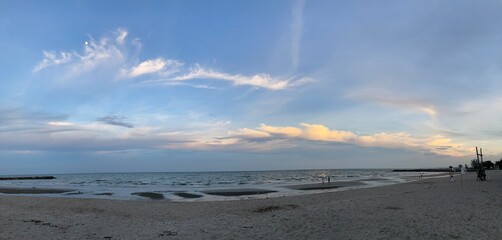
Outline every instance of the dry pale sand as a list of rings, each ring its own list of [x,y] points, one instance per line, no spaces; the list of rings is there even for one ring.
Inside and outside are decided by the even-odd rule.
[[[425,179],[414,182],[389,186],[329,193],[269,199],[216,202],[194,202],[178,203],[161,200],[131,201],[52,198],[12,196],[0,195],[0,239],[502,239],[502,171],[489,171],[487,182],[477,182],[473,173],[463,176],[463,189],[458,175],[453,183],[446,178]]]

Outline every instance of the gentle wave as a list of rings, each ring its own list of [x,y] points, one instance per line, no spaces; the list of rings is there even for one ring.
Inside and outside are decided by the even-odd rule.
[[[213,189],[240,189],[247,188],[271,190],[275,192],[265,196],[280,196],[306,194],[305,192],[289,190],[280,186],[318,183],[327,182],[329,177],[331,182],[348,181],[363,181],[367,179],[372,179],[371,183],[366,185],[373,186],[386,185],[401,182],[408,176],[417,176],[417,173],[393,172],[388,169],[321,169],[319,170],[293,170],[275,171],[197,172],[178,173],[174,172],[156,173],[102,173],[80,174],[65,174],[53,175],[57,178],[53,180],[30,180],[8,181],[0,183],[3,186],[51,188],[60,188],[75,189],[75,193],[62,196],[73,197],[108,198],[117,199],[136,199],[141,198],[131,193],[142,191],[169,193],[183,192],[198,194]],[[222,200],[217,197],[204,195],[204,197],[196,200]],[[188,200],[177,197],[167,194],[175,200]],[[249,196],[243,198],[256,198],[264,196]]]

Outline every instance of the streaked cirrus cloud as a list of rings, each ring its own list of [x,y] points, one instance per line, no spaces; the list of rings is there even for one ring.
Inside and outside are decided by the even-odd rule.
[[[181,67],[185,64],[176,60],[170,59],[157,58],[155,59],[147,60],[142,62],[128,70],[124,70],[125,72],[125,77],[132,78],[138,77],[138,76],[156,73],[160,75],[171,75],[179,71]]]
[[[228,81],[232,83],[237,86],[245,85],[273,90],[281,90],[290,87],[292,80],[289,80],[273,77],[268,74],[258,74],[250,76],[246,76],[238,74],[234,75],[203,68],[197,65],[186,74],[178,76],[171,78],[171,80],[178,81],[185,81],[197,79],[213,79],[217,80]]]
[[[141,61],[135,55],[131,56],[127,53],[136,51],[139,52],[142,45],[137,38],[128,42],[127,38],[129,34],[125,28],[120,28],[96,40],[89,36],[89,40],[84,42],[83,50],[80,54],[77,50],[56,52],[57,51],[43,51],[43,58],[32,70],[35,74],[48,68],[60,68],[66,78],[71,78],[96,69],[106,69],[109,75],[114,76],[119,79],[133,79],[148,84],[157,84],[167,86],[172,86],[183,85],[178,83],[182,81],[187,82],[197,80],[201,80],[224,81],[232,83],[233,86],[248,86],[272,90],[281,90],[292,87],[301,85],[314,80],[309,77],[283,77],[273,76],[267,73],[258,73],[250,75],[246,75],[237,73],[228,73],[201,66],[197,63],[187,64],[181,60],[160,56],[156,58],[148,59]],[[186,86],[192,86],[198,88],[201,84],[183,84]],[[211,85],[204,88],[212,89]],[[103,72],[98,73],[103,75]],[[149,79],[144,77],[149,76]]]

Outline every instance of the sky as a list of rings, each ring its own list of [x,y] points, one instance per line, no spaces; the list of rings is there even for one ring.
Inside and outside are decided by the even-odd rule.
[[[498,161],[502,156],[502,18],[500,1],[423,0],[347,1],[300,0],[206,1],[201,0],[143,1],[20,1],[0,0],[0,174],[104,172],[269,170],[282,169],[445,167],[468,163],[475,157],[475,146],[482,147],[485,160]]]

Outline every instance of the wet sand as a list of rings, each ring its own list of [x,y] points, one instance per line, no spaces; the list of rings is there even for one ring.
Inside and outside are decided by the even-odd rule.
[[[489,171],[487,182],[478,182],[473,172],[463,176],[463,182],[458,175],[452,183],[448,178],[436,178],[424,179],[413,182],[373,188],[366,188],[337,192],[265,199],[207,202],[131,201],[92,199],[55,198],[0,195],[0,228],[2,233],[0,239],[499,239],[502,234],[500,223],[502,216],[502,171]]]
[[[344,182],[338,182],[326,183],[308,184],[294,185],[284,186],[287,188],[295,190],[317,190],[330,189],[348,187],[364,185],[362,182],[358,181],[348,181]]]

